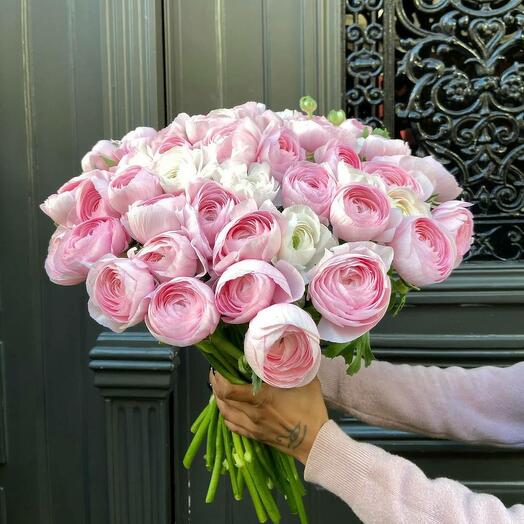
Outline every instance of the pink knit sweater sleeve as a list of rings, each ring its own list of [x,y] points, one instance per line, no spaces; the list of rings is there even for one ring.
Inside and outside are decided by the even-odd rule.
[[[310,452],[305,471],[305,480],[322,486],[344,500],[364,523],[385,524],[397,523],[401,524],[509,524],[524,523],[524,505],[516,505],[507,509],[495,496],[474,493],[458,482],[442,478],[434,480],[428,479],[418,467],[403,458],[390,454],[375,446],[354,441],[349,437],[332,421],[328,421],[321,429]]]
[[[489,366],[466,370],[458,367],[445,368],[403,365],[396,365],[380,361],[376,361],[352,377],[346,376],[343,358],[323,359],[319,374],[324,394],[328,403],[370,424],[421,433],[438,438],[449,438],[468,442],[523,447],[524,443],[524,362],[505,368]]]
[[[353,377],[346,377],[343,362],[337,360],[321,364],[320,380],[328,402],[372,424],[420,432],[438,437],[449,437],[471,442],[480,442],[516,446],[524,446],[524,363],[507,368],[484,367],[473,370],[399,365],[377,362]],[[480,523],[491,524],[524,523],[524,505],[519,504],[507,509],[495,496],[474,493],[460,483],[444,478],[429,480],[417,466],[408,461],[369,444],[356,442],[344,433],[333,421],[329,421],[321,429],[310,452],[305,472],[306,480],[320,485],[342,498],[364,523],[439,523],[443,524]]]

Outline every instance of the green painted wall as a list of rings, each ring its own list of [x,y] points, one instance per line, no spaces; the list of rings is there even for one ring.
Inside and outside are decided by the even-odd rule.
[[[42,267],[52,226],[36,206],[66,179],[78,174],[81,155],[100,137],[118,137],[135,125],[160,125],[180,111],[194,113],[258,98],[276,108],[293,107],[304,92],[316,96],[323,110],[341,106],[342,68],[341,2],[306,0],[92,0],[4,0],[0,24],[0,307],[0,524],[84,524],[256,522],[246,504],[236,505],[223,490],[213,506],[202,504],[208,474],[196,469],[189,474],[179,466],[187,441],[189,423],[207,399],[206,366],[200,355],[187,349],[179,354],[154,344],[140,329],[123,335],[102,334],[87,314],[83,288],[61,288],[48,283]],[[416,295],[395,322],[384,322],[373,341],[378,357],[398,362],[472,366],[489,364],[508,365],[523,358],[524,265],[492,262],[464,265],[448,282]],[[473,488],[494,493],[508,504],[524,501],[524,454],[511,451],[475,448],[367,426],[337,415],[346,432],[412,458],[431,476],[449,476],[465,482]],[[310,486],[308,503],[313,522],[348,522],[349,508],[329,494]]]

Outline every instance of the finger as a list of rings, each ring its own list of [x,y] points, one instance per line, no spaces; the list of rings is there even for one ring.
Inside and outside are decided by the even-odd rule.
[[[226,420],[224,422],[227,428],[231,431],[240,435],[242,435],[251,439],[254,439],[254,436],[248,431],[244,428],[240,427],[233,423]]]
[[[217,405],[225,421],[232,423],[238,426],[243,428],[247,431],[252,435],[257,434],[257,427],[249,417],[242,411],[231,405],[231,401],[224,401],[220,399],[217,399]]]
[[[254,425],[258,425],[264,415],[264,409],[257,405],[245,402],[238,401],[232,400],[226,400],[227,405],[232,408],[245,414],[250,420]]]
[[[244,402],[252,403],[255,401],[255,397],[252,392],[252,386],[248,384],[244,385],[236,385],[231,383],[217,372],[210,379],[215,395],[219,398],[229,400],[234,400]]]

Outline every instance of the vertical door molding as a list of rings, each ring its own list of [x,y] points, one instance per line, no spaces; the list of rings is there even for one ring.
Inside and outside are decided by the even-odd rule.
[[[102,69],[104,110],[104,128],[107,136],[116,139],[137,126],[150,126],[158,128],[164,124],[165,120],[162,0],[100,0]]]
[[[171,524],[171,502],[173,489],[171,479],[171,462],[170,397],[173,373],[177,362],[175,349],[165,346],[161,346],[147,333],[133,332],[118,334],[104,332],[98,338],[97,344],[90,352],[90,368],[95,372],[95,384],[100,390],[105,400],[106,438],[108,472],[110,524]]]
[[[180,112],[200,113],[222,106],[230,107],[251,100],[262,101],[272,109],[297,108],[300,96],[308,94],[318,98],[320,114],[334,107],[341,107],[343,89],[342,6],[339,0],[328,0],[321,2],[314,0],[262,0],[255,2],[240,0],[175,0],[165,4],[166,102],[168,120]]]
[[[345,78],[343,67],[344,53],[343,22],[342,18],[343,10],[343,4],[338,0],[329,0],[322,2],[314,0],[302,0],[304,17],[303,22],[304,31],[303,35],[304,61],[304,94],[311,94],[317,99],[320,113],[325,115],[331,109],[338,109],[343,107],[344,82]]]

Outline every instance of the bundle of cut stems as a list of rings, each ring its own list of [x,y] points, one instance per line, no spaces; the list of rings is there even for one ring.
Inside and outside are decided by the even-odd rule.
[[[293,458],[270,446],[232,432],[226,427],[224,420],[218,409],[215,398],[212,394],[207,405],[198,416],[190,428],[194,436],[183,459],[184,467],[190,468],[200,448],[205,445],[205,465],[211,476],[206,498],[206,504],[214,501],[221,476],[227,476],[235,499],[242,500],[246,489],[252,501],[259,522],[263,523],[269,520],[274,523],[279,523],[281,515],[275,499],[275,494],[279,491],[288,504],[291,512],[298,515],[301,524],[308,522],[303,501],[305,490]],[[243,352],[218,332],[196,345],[207,359],[213,368],[234,384],[251,384],[252,374],[246,367]]]

